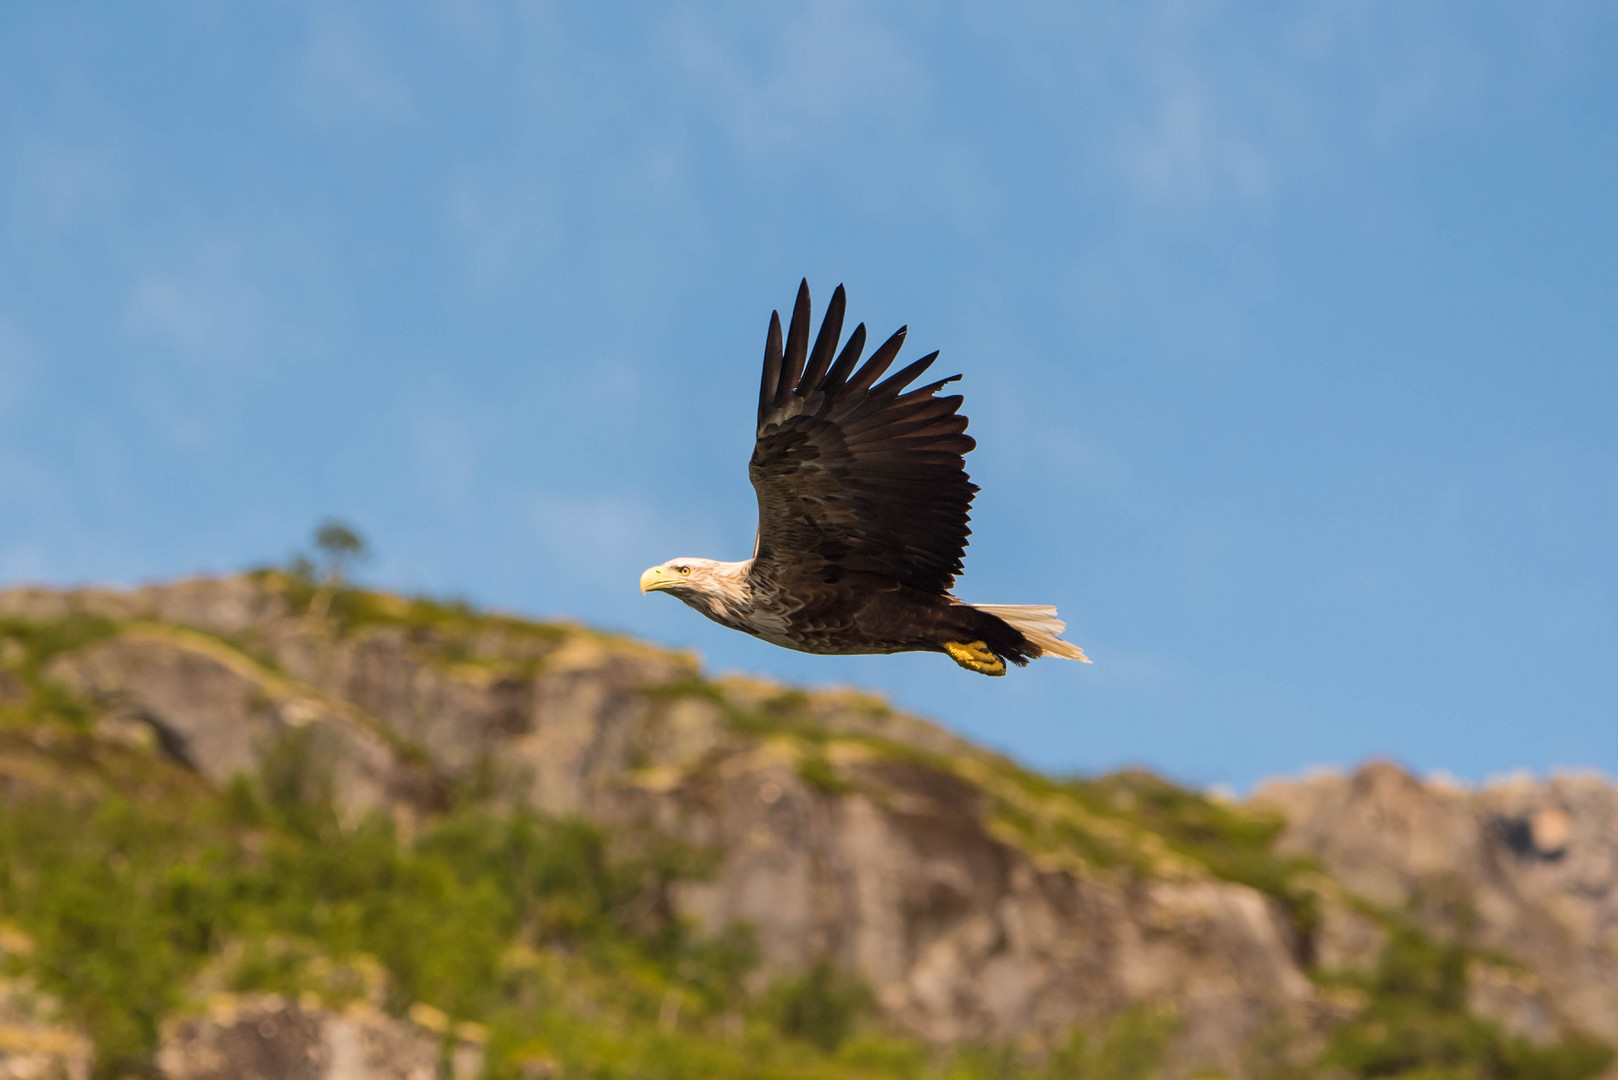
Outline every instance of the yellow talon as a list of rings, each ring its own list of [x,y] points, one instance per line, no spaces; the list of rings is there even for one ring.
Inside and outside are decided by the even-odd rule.
[[[944,647],[950,657],[964,668],[989,676],[1002,676],[1007,672],[1004,660],[997,656],[981,640],[968,643],[946,642]]]

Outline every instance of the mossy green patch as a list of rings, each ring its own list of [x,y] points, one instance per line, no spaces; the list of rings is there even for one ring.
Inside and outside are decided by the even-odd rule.
[[[248,575],[263,587],[281,594],[294,615],[317,615],[340,635],[358,634],[374,627],[402,630],[423,655],[445,666],[478,668],[497,677],[524,679],[535,677],[543,668],[544,658],[572,634],[586,631],[477,609],[469,602],[458,598],[408,597],[317,580],[307,573],[262,568]]]
[[[52,660],[120,633],[154,633],[202,649],[197,632],[73,615],[56,620],[0,620],[0,661],[12,683],[0,748],[13,800],[0,806],[0,909],[33,940],[32,951],[15,957],[96,1041],[99,1077],[150,1075],[159,1024],[198,986],[316,994],[333,1004],[379,994],[395,1013],[420,1002],[488,1028],[488,1077],[544,1075],[729,1080],[923,1080],[1141,1080],[1154,1074],[1176,1026],[1170,1013],[1132,1010],[1046,1056],[1024,1047],[988,1046],[948,1053],[884,1032],[866,990],[825,963],[779,979],[763,994],[749,992],[759,948],[744,926],[702,936],[675,914],[676,884],[711,874],[718,853],[693,851],[655,834],[496,810],[478,800],[498,787],[480,769],[447,798],[451,813],[406,829],[383,815],[345,826],[334,811],[331,777],[314,768],[308,746],[296,732],[266,756],[261,774],[214,792],[158,756],[98,742],[92,707],[43,675]],[[644,692],[653,705],[694,697],[714,703],[732,735],[726,746],[790,747],[799,778],[830,798],[857,789],[881,802],[884,772],[903,784],[910,764],[953,778],[942,788],[972,797],[994,835],[1051,865],[1115,878],[1204,875],[1260,889],[1290,913],[1307,963],[1320,870],[1275,850],[1280,818],[1206,797],[1140,771],[1086,779],[1050,779],[988,752],[941,752],[839,728],[850,715],[798,690],[736,690],[691,673]],[[1318,976],[1353,991],[1359,1012],[1334,1033],[1319,1065],[1352,1076],[1439,1080],[1588,1080],[1611,1063],[1608,1049],[1580,1037],[1537,1048],[1466,1011],[1467,965],[1495,958],[1470,945],[1444,943],[1380,912],[1391,941],[1374,971]],[[278,573],[264,578],[327,636],[393,630],[433,662],[490,677],[532,678],[574,629],[479,613],[461,602],[399,598]],[[219,660],[249,670],[240,646],[213,645]],[[257,666],[267,694],[290,692],[290,681]]]
[[[854,790],[854,785],[844,778],[822,752],[818,748],[800,757],[797,770],[801,779],[823,792],[834,795],[841,794]]]
[[[24,691],[23,700],[0,706],[0,721],[14,727],[41,724],[59,724],[85,730],[93,719],[93,711],[86,701],[66,687],[46,677],[46,669],[52,660],[114,636],[120,625],[112,619],[81,613],[70,613],[59,618],[39,620],[12,617],[0,619],[0,657],[7,657],[6,666]]]
[[[1120,1013],[1095,1034],[1079,1030],[1045,1062],[1045,1073],[1054,1080],[1059,1077],[1081,1080],[1149,1080],[1158,1075],[1166,1054],[1169,1042],[1181,1025],[1173,1009],[1137,1006]]]
[[[859,1017],[873,1008],[875,999],[869,988],[821,958],[800,975],[790,976],[777,982],[766,997],[765,1007],[780,1032],[787,1037],[803,1039],[827,1052],[835,1052],[852,1033]]]
[[[1108,810],[1132,822],[1140,830],[1159,836],[1167,849],[1199,864],[1217,878],[1246,885],[1271,896],[1285,908],[1302,941],[1309,942],[1319,922],[1318,900],[1308,881],[1319,869],[1309,858],[1276,854],[1274,844],[1286,824],[1278,813],[1224,803],[1172,784],[1152,774],[1133,769],[1092,780],[1075,780],[1066,785],[1076,798],[1099,812]]]
[[[1466,1007],[1468,970],[1477,953],[1463,943],[1442,941],[1409,925],[1391,921],[1389,941],[1378,964],[1371,972],[1339,974],[1335,980],[1363,992],[1367,1005],[1334,1032],[1320,1062],[1356,1077],[1420,1080],[1585,1080],[1602,1074],[1614,1060],[1611,1049],[1587,1037],[1574,1036],[1543,1047],[1504,1032],[1496,1023],[1470,1013]]]
[[[648,687],[642,691],[646,697],[657,702],[670,702],[686,698],[695,698],[708,701],[723,707],[729,704],[727,696],[721,686],[711,680],[693,674],[681,676],[664,683]]]
[[[713,872],[715,856],[642,832],[464,805],[406,835],[380,815],[345,829],[329,805],[329,784],[311,771],[296,739],[289,739],[256,779],[239,778],[217,795],[195,784],[158,799],[43,797],[0,805],[0,907],[34,942],[23,963],[96,1043],[98,1077],[150,1076],[161,1022],[189,1005],[192,987],[316,995],[333,1005],[379,993],[396,1014],[419,1002],[486,1026],[489,1077],[515,1079],[550,1061],[562,1075],[710,1080],[924,1080],[1056,1080],[1037,1055],[944,1054],[882,1031],[866,989],[825,963],[777,980],[761,995],[745,989],[759,954],[751,933],[739,925],[713,936],[698,935],[674,913],[671,886]]]
[[[266,784],[235,783],[226,794],[162,806],[113,796],[99,803],[45,798],[0,807],[0,906],[36,943],[29,963],[45,989],[55,993],[96,1044],[99,1077],[149,1073],[160,1020],[181,1005],[192,978],[229,945],[242,957],[229,981],[235,989],[288,989],[311,957],[375,957],[387,972],[391,1006],[426,1002],[457,1018],[490,1016],[507,1003],[509,988],[501,963],[515,941],[562,949],[606,970],[639,971],[656,986],[678,984],[705,1008],[734,996],[749,954],[732,939],[698,940],[674,915],[667,893],[674,876],[701,866],[673,845],[657,844],[616,853],[605,834],[581,822],[462,809],[406,840],[384,816],[345,830],[305,784],[271,776]]]
[[[59,655],[78,650],[116,635],[118,622],[105,617],[83,613],[69,613],[58,618],[37,620],[12,617],[0,618],[0,640],[10,640],[21,646],[21,656],[16,669],[30,679],[39,676],[48,662]]]

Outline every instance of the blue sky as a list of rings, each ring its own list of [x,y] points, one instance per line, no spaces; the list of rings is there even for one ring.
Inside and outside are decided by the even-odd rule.
[[[329,514],[355,522],[378,550],[366,580],[536,614],[563,613],[701,652],[712,665],[807,683],[861,683],[1049,771],[1145,763],[1188,781],[1246,786],[1265,775],[1381,755],[1475,779],[1512,768],[1618,767],[1618,15],[1609,3],[1221,3],[825,4],[231,3],[4,5],[0,18],[0,580],[135,582],[283,559]],[[909,356],[941,348],[941,368],[963,372],[979,495],[961,596],[987,602],[1056,602],[1095,665],[1045,661],[1002,680],[979,679],[936,656],[803,657],[718,629],[666,597],[638,594],[638,571],[674,555],[746,556],[756,513],[745,470],[764,328],[807,274],[819,308],[839,281],[874,336],[909,323]]]

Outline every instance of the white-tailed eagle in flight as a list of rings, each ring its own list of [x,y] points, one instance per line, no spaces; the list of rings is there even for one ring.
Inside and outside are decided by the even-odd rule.
[[[963,667],[987,675],[1004,675],[1007,661],[1022,665],[1045,654],[1089,662],[1082,649],[1058,637],[1065,626],[1051,606],[970,604],[950,595],[967,543],[970,504],[976,491],[965,470],[964,455],[974,448],[959,395],[937,396],[956,376],[908,390],[939,354],[926,355],[883,381],[906,336],[903,326],[858,367],[867,332],[861,323],[838,353],[845,306],[844,289],[837,287],[812,347],[807,281],[800,288],[784,343],[778,313],[772,313],[765,350],[754,450],[748,467],[760,510],[753,558],[738,563],[680,557],[644,571],[641,591],[666,591],[718,623],[781,646],[812,653],[857,654],[932,651],[947,654]]]

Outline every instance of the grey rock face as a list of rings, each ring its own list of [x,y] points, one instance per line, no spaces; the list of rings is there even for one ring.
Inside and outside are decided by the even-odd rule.
[[[17,617],[39,620],[59,619],[75,612],[119,620],[145,619],[189,626],[225,636],[233,636],[286,614],[289,608],[283,596],[246,577],[195,578],[128,591],[106,588],[61,590],[35,587],[19,587],[0,591],[0,617]]]
[[[129,747],[149,741],[214,785],[263,771],[293,742],[305,775],[327,779],[348,817],[379,809],[403,818],[433,810],[460,784],[549,812],[641,825],[720,855],[715,879],[678,887],[679,908],[715,932],[737,919],[752,924],[764,956],[760,981],[828,956],[869,983],[887,1017],[938,1044],[1008,1039],[1038,1045],[1135,1005],[1170,1009],[1177,1018],[1169,1076],[1216,1070],[1240,1076],[1266,1044],[1294,1063],[1309,1060],[1345,1007],[1310,981],[1305,964],[1356,969],[1374,965],[1388,938],[1360,901],[1403,912],[1443,934],[1467,933],[1523,966],[1475,965],[1469,985],[1473,1009],[1538,1042],[1577,1027],[1618,1042],[1618,788],[1587,776],[1502,784],[1476,792],[1420,781],[1389,765],[1268,786],[1257,800],[1287,817],[1283,848],[1318,859],[1335,882],[1320,895],[1319,920],[1307,942],[1272,897],[1152,848],[1135,851],[1142,861],[1111,869],[1051,860],[996,826],[984,788],[951,762],[983,765],[987,756],[948,733],[851,691],[799,696],[755,680],[700,681],[695,659],[581,630],[479,624],[453,638],[430,622],[377,618],[350,626],[304,615],[275,586],[241,577],[120,591],[0,591],[0,617],[50,620],[81,612],[118,621],[116,634],[55,656],[45,675],[96,705],[98,732]],[[255,998],[172,1023],[161,1065],[176,1080],[230,1076],[356,1078],[433,1076],[440,1041],[424,1028],[363,1010],[342,1012]],[[815,745],[765,720],[784,709],[817,733]],[[28,692],[1,655],[0,706]]]
[[[26,686],[18,676],[11,672],[0,669],[0,707],[20,704],[28,698],[28,692]]]
[[[407,771],[375,724],[349,707],[311,695],[215,642],[162,629],[134,628],[120,636],[57,659],[47,670],[48,676],[154,730],[159,743],[172,756],[216,784],[226,784],[237,774],[255,775],[267,756],[291,737],[309,740],[310,760],[330,769],[330,781],[339,806],[354,814],[386,804]]]
[[[983,826],[977,791],[958,780],[922,766],[875,759],[843,763],[851,791],[829,793],[800,778],[788,754],[764,751],[719,758],[674,789],[657,793],[658,811],[693,842],[717,846],[727,854],[717,880],[684,890],[685,908],[713,929],[738,918],[756,926],[768,966],[799,969],[818,956],[831,955],[872,985],[888,1014],[927,1039],[943,1043],[1021,1038],[1044,1040],[1132,1005],[1168,1006],[1181,1021],[1172,1057],[1189,1065],[1238,1072],[1254,1040],[1288,1032],[1299,1055],[1311,1048],[1323,1012],[1295,957],[1297,946],[1286,918],[1265,896],[1242,886],[1206,879],[1120,883],[1041,869],[1028,856],[992,836]]]
[[[438,1033],[408,1021],[394,1019],[369,1006],[358,1004],[339,1010],[290,1002],[272,994],[237,998],[226,996],[214,1002],[205,1015],[182,1018],[167,1024],[157,1063],[168,1080],[438,1080],[442,1038]],[[470,1080],[481,1068],[480,1054],[450,1054],[452,1080]]]
[[[1056,1039],[1068,1028],[1137,1004],[1172,1007],[1180,1017],[1176,1061],[1236,1071],[1253,1040],[1289,1031],[1305,1049],[1318,1032],[1322,1010],[1297,960],[1301,950],[1284,913],[1254,889],[1193,874],[1164,880],[1045,867],[989,830],[977,788],[927,763],[847,752],[834,765],[844,779],[829,787],[805,780],[793,741],[730,732],[730,715],[789,707],[829,734],[875,738],[943,756],[980,753],[947,733],[852,692],[804,697],[761,682],[731,681],[718,694],[667,692],[699,674],[691,658],[578,630],[547,638],[460,641],[452,658],[430,631],[384,623],[343,632],[295,613],[272,591],[239,579],[145,588],[134,593],[16,591],[0,594],[0,610],[41,618],[81,611],[126,621],[116,636],[57,657],[47,673],[114,715],[151,728],[162,748],[216,784],[259,769],[288,736],[305,738],[311,769],[325,769],[351,815],[376,807],[407,814],[431,808],[432,792],[488,772],[509,797],[548,811],[647,824],[723,856],[715,881],[683,887],[678,899],[688,912],[716,930],[737,919],[751,923],[765,955],[761,980],[828,955],[869,982],[889,1016],[930,1041]],[[328,1076],[342,1023],[285,1005],[274,1017],[177,1028],[164,1066],[176,1077],[221,1075],[219,1061],[278,1075]]]
[[[49,996],[41,993],[27,980],[0,977],[0,1080],[88,1080],[93,1062],[92,1049],[88,1039],[60,1022],[55,1003]],[[0,941],[0,958],[4,957],[4,944]]]
[[[1290,824],[1281,841],[1286,848],[1313,856],[1344,886],[1391,908],[1407,910],[1424,925],[1445,934],[1468,933],[1479,944],[1520,961],[1533,974],[1529,980],[1474,974],[1473,1000],[1480,1011],[1531,1037],[1543,1038],[1551,1028],[1571,1024],[1607,1040],[1618,1040],[1618,787],[1593,775],[1562,775],[1547,780],[1511,779],[1468,792],[1447,784],[1419,781],[1394,765],[1375,762],[1348,776],[1328,775],[1269,784],[1256,797],[1282,810]]]

